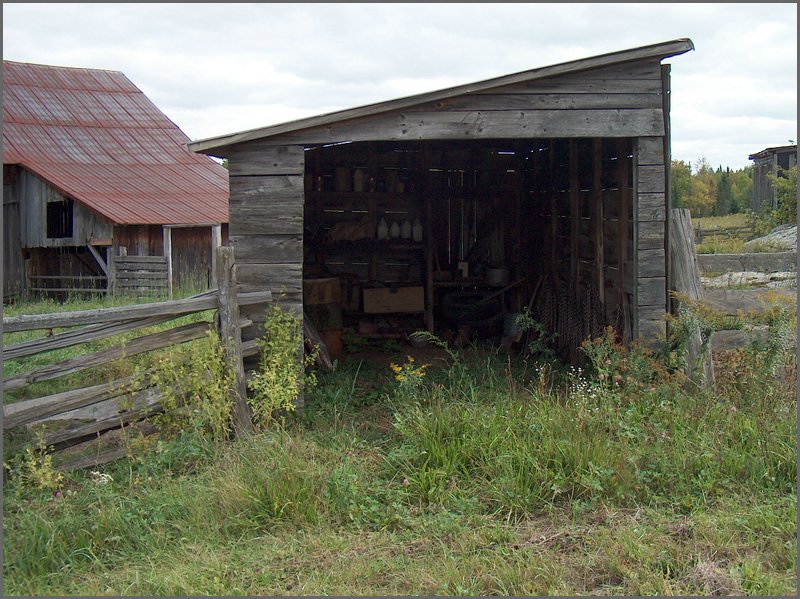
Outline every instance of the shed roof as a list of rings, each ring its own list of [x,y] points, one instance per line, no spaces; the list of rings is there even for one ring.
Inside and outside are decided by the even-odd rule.
[[[797,144],[793,145],[790,145],[774,147],[767,148],[759,152],[749,155],[747,159],[753,160],[757,159],[770,157],[775,154],[790,152],[797,152]]]
[[[116,224],[208,224],[228,221],[228,181],[226,169],[211,159],[189,151],[187,147],[188,137],[171,121],[121,72],[3,61],[3,163],[20,165],[36,174],[62,193],[84,204]]]
[[[244,142],[266,138],[326,125],[346,120],[388,112],[394,110],[402,110],[414,106],[470,93],[479,92],[499,87],[596,68],[614,65],[625,62],[650,58],[662,59],[684,53],[694,49],[692,41],[688,37],[674,40],[567,62],[440,90],[305,118],[275,125],[199,140],[189,143],[189,148],[194,151],[219,156],[225,155],[230,146]]]

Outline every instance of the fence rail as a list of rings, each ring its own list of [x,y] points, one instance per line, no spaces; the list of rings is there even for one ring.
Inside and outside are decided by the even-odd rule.
[[[187,299],[93,310],[9,317],[3,319],[4,333],[72,328],[49,336],[3,347],[3,361],[21,358],[103,339],[126,332],[167,322],[186,315],[215,309],[226,358],[235,368],[237,377],[234,401],[235,413],[246,407],[243,358],[257,354],[256,341],[241,342],[241,329],[252,325],[252,321],[239,317],[239,306],[267,303],[273,300],[270,291],[238,293],[235,280],[232,248],[218,247],[219,288]],[[46,446],[73,443],[143,419],[160,411],[162,396],[144,374],[10,403],[4,406],[3,430],[57,420],[67,422],[65,427],[47,433],[44,439]],[[101,351],[75,357],[3,378],[4,392],[21,390],[37,382],[53,380],[88,369],[110,364],[116,360],[188,342],[203,337],[212,326],[211,322],[204,321],[176,326],[157,332],[143,335]],[[90,465],[117,458],[119,453],[112,451],[89,461]],[[244,426],[243,420],[234,420],[235,429]],[[66,464],[66,469],[77,466]]]
[[[709,237],[719,236],[726,237],[738,237],[749,238],[753,233],[752,227],[748,225],[742,225],[744,226],[720,227],[709,227],[707,228],[695,227],[694,230],[695,243],[700,243],[705,239]]]
[[[30,292],[60,292],[83,293],[92,293],[107,294],[108,277],[104,276],[76,275],[38,275],[28,274],[26,288]],[[48,286],[47,282],[54,282],[59,286]]]

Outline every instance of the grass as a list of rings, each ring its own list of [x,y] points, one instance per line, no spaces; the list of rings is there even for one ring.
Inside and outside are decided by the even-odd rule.
[[[410,361],[403,346],[370,358],[352,355],[333,372],[319,372],[319,384],[306,392],[306,409],[252,435],[219,444],[188,429],[142,446],[133,456],[95,471],[72,472],[52,488],[40,488],[14,476],[4,483],[4,582],[7,595],[589,595],[793,595],[796,591],[796,369],[785,379],[765,375],[782,355],[776,347],[745,349],[721,361],[717,389],[699,389],[645,351],[623,349],[603,337],[587,345],[584,370],[528,360],[477,346],[458,354],[448,348],[420,349]]]
[[[729,235],[708,235],[703,238],[703,241],[696,245],[696,252],[699,254],[731,254],[783,252],[787,250],[781,245],[762,241],[746,246],[747,239],[740,237]]]
[[[749,226],[749,222],[747,213],[736,213],[723,216],[697,217],[692,217],[692,224],[694,228],[708,229],[717,228],[744,227]]]

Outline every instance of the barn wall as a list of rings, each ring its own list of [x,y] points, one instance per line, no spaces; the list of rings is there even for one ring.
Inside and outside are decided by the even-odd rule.
[[[83,247],[89,244],[90,240],[98,238],[110,238],[112,234],[112,225],[108,220],[76,201],[73,202],[73,228],[71,237],[61,238],[47,238],[47,202],[66,202],[66,197],[35,175],[22,168],[18,178],[21,225],[21,242],[23,248]]]
[[[774,188],[770,180],[770,176],[778,176],[781,170],[787,170],[797,164],[797,150],[791,151],[775,152],[754,159],[752,177],[753,183],[750,208],[754,213],[759,214],[765,210],[777,208],[777,200]]]
[[[161,225],[117,225],[114,229],[114,245],[118,247],[122,247],[127,255],[138,256],[159,256],[163,254],[163,234]]]
[[[25,280],[21,247],[19,186],[19,168],[12,165],[4,165],[3,194],[3,295],[4,301],[18,296],[24,289]]]
[[[210,225],[197,227],[173,227],[171,231],[172,245],[173,284],[175,288],[184,286],[202,288],[211,284],[212,246]],[[128,256],[162,256],[164,251],[163,225],[122,225],[115,227],[115,246],[125,247]],[[222,227],[222,244],[228,241],[228,227],[225,223]]]
[[[173,286],[178,287],[207,287],[211,284],[212,244],[211,226],[203,227],[189,227],[173,228],[171,233],[172,239],[172,254]]]

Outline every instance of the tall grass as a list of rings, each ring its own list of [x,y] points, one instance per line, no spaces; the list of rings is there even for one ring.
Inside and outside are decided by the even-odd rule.
[[[308,392],[305,412],[287,422],[225,445],[213,444],[192,431],[158,443],[136,461],[115,463],[99,473],[70,474],[57,496],[10,481],[5,485],[4,564],[6,591],[11,594],[268,594],[708,594],[723,587],[730,592],[790,594],[795,591],[796,410],[792,385],[777,380],[703,391],[651,368],[648,356],[604,346],[602,372],[531,363],[485,351],[449,352],[447,367],[427,370],[413,382],[364,362],[343,362],[334,373],[320,373],[318,386]]]

